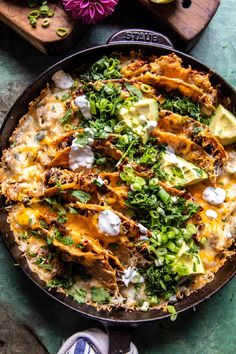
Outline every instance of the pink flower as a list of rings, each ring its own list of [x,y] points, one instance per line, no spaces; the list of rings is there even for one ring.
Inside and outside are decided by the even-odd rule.
[[[65,10],[71,12],[73,18],[77,19],[81,19],[84,23],[89,24],[93,23],[93,24],[101,20],[107,16],[113,13],[115,7],[118,2],[118,0],[62,0]]]

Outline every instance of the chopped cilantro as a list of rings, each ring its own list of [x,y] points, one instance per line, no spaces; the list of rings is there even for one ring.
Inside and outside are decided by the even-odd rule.
[[[61,118],[60,119],[60,123],[64,124],[67,123],[68,123],[68,122],[72,116],[73,111],[71,110],[73,109],[68,109],[65,115]]]
[[[46,229],[50,229],[49,228],[47,224],[44,220],[40,219],[39,221],[40,225],[42,228],[48,230]]]
[[[68,275],[64,277],[59,277],[59,276],[54,278],[48,282],[47,282],[46,286],[50,288],[53,287],[60,287],[64,289],[68,289],[72,287],[74,283],[73,279]]]
[[[173,96],[171,97],[166,99],[162,106],[163,109],[166,109],[182,115],[183,116],[188,116],[197,120],[198,121],[202,122],[204,124],[209,124],[209,118],[207,117],[203,117],[201,113],[201,108],[199,104],[193,102],[187,98],[186,97],[182,98],[181,98],[177,96]]]
[[[66,92],[62,95],[61,100],[63,102],[71,98],[70,93],[68,92]]]
[[[69,207],[69,213],[72,214],[78,214],[78,213],[77,209],[73,208],[74,207]]]
[[[68,235],[64,235],[56,228],[54,228],[54,235],[56,240],[67,246],[70,246],[74,245],[74,242],[72,238]]]
[[[143,96],[141,91],[134,86],[129,83],[125,83],[125,86],[127,90],[139,100],[143,99]]]
[[[76,140],[75,141],[77,145],[81,147],[86,147],[84,146],[88,145],[88,142],[91,137],[91,134],[90,134],[86,132],[81,132],[83,133],[79,133],[76,137]]]
[[[86,291],[82,289],[75,286],[73,288],[68,291],[68,294],[72,296],[79,304],[81,304],[85,303],[85,301],[87,293]]]
[[[92,301],[99,303],[108,303],[110,300],[110,294],[107,290],[103,288],[93,287],[92,290]]]
[[[40,267],[41,268],[45,269],[49,271],[52,271],[53,267],[53,266],[50,262],[49,264],[50,259],[44,258],[46,257],[39,256],[34,263]]]
[[[70,194],[76,198],[82,203],[86,204],[91,198],[91,194],[88,193],[83,191],[78,190],[74,191]]]

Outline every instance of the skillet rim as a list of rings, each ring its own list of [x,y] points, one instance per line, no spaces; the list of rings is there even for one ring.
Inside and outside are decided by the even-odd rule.
[[[41,91],[48,81],[49,82],[52,75],[55,71],[62,68],[66,69],[76,58],[80,59],[84,56],[89,56],[91,62],[93,51],[98,56],[116,50],[120,52],[135,49],[147,50],[151,54],[157,54],[155,51],[167,52],[165,54],[175,53],[183,59],[184,64],[190,63],[193,69],[201,70],[213,73],[212,77],[216,80],[231,97],[236,108],[236,90],[226,80],[206,65],[189,55],[164,45],[153,44],[149,44],[141,42],[124,42],[112,43],[98,46],[86,49],[75,53],[57,62],[48,68],[27,86],[16,100],[9,111],[4,120],[0,130],[1,136],[6,129],[7,136],[0,140],[0,158],[2,154],[2,150],[9,146],[9,138],[16,127],[23,113],[15,115],[18,107],[23,103],[27,108],[32,99],[28,97],[32,87],[34,92],[33,99],[37,98],[37,91]],[[101,321],[108,324],[134,325],[162,319],[170,316],[169,313],[159,310],[151,310],[146,312],[136,311],[118,311],[112,310],[111,312],[106,310],[97,311],[95,307],[87,305],[80,305],[71,298],[63,294],[59,293],[54,289],[50,290],[46,287],[45,282],[41,281],[37,275],[31,271],[17,244],[9,234],[13,235],[6,220],[6,211],[0,215],[0,228],[3,230],[2,237],[11,255],[19,264],[24,273],[39,287],[50,296],[64,305],[76,311],[82,315],[89,318]],[[236,273],[236,247],[235,254],[227,259],[225,263],[216,274],[213,280],[202,288],[181,300],[176,304],[177,314],[196,306],[213,295],[230,281]],[[8,123],[12,118],[14,121],[12,128],[8,132],[7,127]],[[223,276],[223,279],[217,279]]]

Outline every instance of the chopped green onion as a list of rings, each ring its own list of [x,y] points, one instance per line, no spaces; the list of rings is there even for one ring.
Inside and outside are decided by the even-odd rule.
[[[166,246],[171,252],[176,253],[178,252],[179,248],[175,245],[173,241],[169,241]]]
[[[159,179],[155,177],[156,178],[151,178],[149,181],[149,186],[152,187],[158,185],[159,181]]]
[[[61,27],[59,28],[57,28],[56,33],[59,37],[63,38],[67,36],[69,33],[70,32],[69,29]]]
[[[207,240],[206,237],[202,237],[200,240],[200,243],[203,245],[205,245]]]
[[[39,9],[40,15],[47,15],[49,13],[50,9],[46,2],[44,3],[43,3],[41,7]]]
[[[63,117],[59,119],[62,124],[66,123],[71,117],[73,113],[72,109],[68,109],[66,113]]]
[[[37,24],[37,19],[35,17],[31,17],[30,16],[29,21],[31,25],[31,26],[35,28]]]
[[[169,203],[169,202],[171,199],[171,195],[162,188],[159,190],[159,196],[163,202],[165,204]]]
[[[132,147],[136,142],[135,140],[132,140],[129,146],[118,162],[116,165],[117,168],[120,164],[121,164],[128,154]]]
[[[65,124],[64,126],[64,130],[67,131],[73,130],[73,126],[70,124]]]
[[[33,10],[29,12],[28,16],[29,20],[30,18],[34,18],[37,19],[40,15],[39,10]]]
[[[127,126],[125,122],[126,121],[121,121],[114,126],[114,131],[117,133],[119,133],[123,131]]]
[[[175,307],[172,305],[168,305],[167,308],[168,312],[172,315],[170,317],[171,321],[175,321],[177,317],[177,313]]]
[[[44,18],[41,23],[42,27],[48,27],[50,23],[50,19],[48,18]]]
[[[152,90],[153,90],[151,86],[146,84],[141,84],[140,88],[141,90],[142,91],[146,93],[152,92]]]
[[[48,17],[53,17],[55,13],[54,14],[54,10],[50,9],[49,10],[47,14]]]

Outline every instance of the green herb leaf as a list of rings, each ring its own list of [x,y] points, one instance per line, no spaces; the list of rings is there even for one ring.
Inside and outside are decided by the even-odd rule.
[[[109,292],[105,289],[103,288],[93,287],[92,290],[92,300],[93,302],[102,303],[107,303],[109,302],[111,297]]]
[[[72,207],[69,207],[69,213],[72,214],[78,214],[79,213],[78,210]]]
[[[77,190],[78,191],[74,191],[70,194],[76,198],[82,203],[86,204],[91,198],[91,194],[88,193],[83,191]]]
[[[85,303],[85,301],[87,293],[86,291],[82,289],[75,286],[69,291],[68,290],[68,294],[72,296],[79,304],[81,304]]]
[[[199,104],[193,102],[187,98],[186,97],[182,98],[181,98],[177,96],[174,96],[170,98],[167,98],[162,106],[163,109],[166,109],[182,115],[191,117],[203,123],[204,124],[209,125],[210,121],[209,117],[203,117],[201,114],[201,108]]]
[[[72,287],[74,283],[73,279],[69,276],[65,276],[67,277],[56,277],[51,280],[46,284],[48,288],[56,287],[60,287],[64,289],[68,289]]]
[[[74,242],[70,236],[65,235],[61,234],[61,232],[56,228],[54,228],[54,235],[56,240],[67,246],[71,246],[74,245]]]
[[[62,95],[61,100],[63,102],[71,98],[70,93],[71,92],[66,92]]]
[[[68,123],[68,122],[72,116],[73,112],[72,109],[68,109],[65,115],[61,118],[60,119],[60,123],[64,124],[67,123]]]
[[[129,83],[125,83],[125,86],[127,90],[135,96],[136,96],[138,100],[144,99],[143,98],[143,96],[141,91],[134,86]]]

